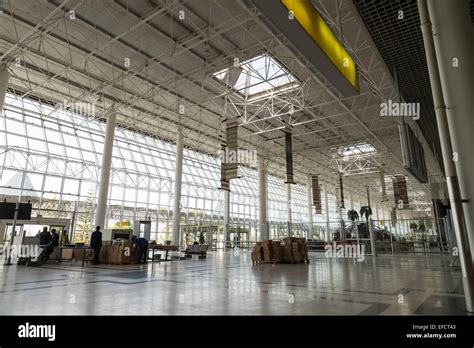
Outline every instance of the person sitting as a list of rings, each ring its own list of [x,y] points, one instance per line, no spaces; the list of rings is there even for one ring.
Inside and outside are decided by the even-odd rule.
[[[132,237],[131,241],[134,243],[138,250],[137,251],[137,259],[138,263],[145,263],[147,262],[148,252],[147,254],[148,248],[148,241],[147,239],[142,237],[132,236]]]

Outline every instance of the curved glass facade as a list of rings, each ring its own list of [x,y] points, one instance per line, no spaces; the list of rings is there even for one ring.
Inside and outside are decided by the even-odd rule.
[[[0,199],[30,201],[33,205],[33,216],[72,219],[76,241],[84,239],[92,227],[105,131],[105,123],[75,114],[29,99],[21,100],[7,93],[4,111],[0,120]],[[152,238],[164,240],[171,231],[175,148],[175,144],[117,127],[115,134],[106,223],[106,227],[111,228],[127,221],[151,219],[152,223]],[[220,166],[219,159],[185,148],[184,153],[181,221],[183,225],[210,224],[222,228],[223,194],[218,189],[220,182]],[[231,185],[231,224],[245,227],[250,234],[248,239],[255,240],[258,217],[258,188],[257,173],[255,169],[244,167],[240,169],[243,178],[233,180]],[[268,216],[271,223],[284,224],[287,220],[287,210],[286,187],[281,178],[268,176]],[[292,185],[292,199],[293,223],[308,222],[306,188],[302,185]],[[335,197],[331,195],[329,204],[335,209],[330,214],[331,220],[336,220]],[[314,215],[314,221],[325,221],[324,215]]]

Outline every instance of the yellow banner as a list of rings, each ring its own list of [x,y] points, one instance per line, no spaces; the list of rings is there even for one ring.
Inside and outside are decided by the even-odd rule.
[[[324,52],[343,75],[356,90],[360,92],[359,82],[356,64],[352,58],[315,8],[312,4],[310,0],[281,0],[282,4],[290,11],[296,20]]]

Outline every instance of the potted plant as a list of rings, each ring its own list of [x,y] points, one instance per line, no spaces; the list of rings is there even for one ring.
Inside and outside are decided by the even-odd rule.
[[[419,222],[418,229],[420,232],[425,232],[426,228],[423,222]]]
[[[370,206],[362,206],[359,211],[360,215],[361,218],[365,216],[366,222],[366,229],[364,233],[364,235],[369,234],[370,229],[369,226],[369,218],[372,214],[372,211]]]
[[[417,230],[418,226],[417,224],[413,222],[414,223],[410,223],[409,228],[410,226],[410,229],[414,232]]]
[[[354,221],[359,220],[359,216],[358,212],[352,209],[347,212],[348,219],[353,222],[356,222]]]
[[[365,216],[366,220],[367,222],[369,218],[372,214],[372,211],[370,206],[362,206],[360,209],[360,215],[361,217]]]
[[[355,221],[358,220],[359,220],[359,215],[357,211],[352,209],[347,212],[347,214],[348,220],[352,221],[352,225],[351,229],[353,233],[355,231],[357,226],[356,225]]]

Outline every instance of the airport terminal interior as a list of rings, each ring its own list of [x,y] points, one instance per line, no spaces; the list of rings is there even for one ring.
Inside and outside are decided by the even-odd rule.
[[[0,315],[467,315],[474,312],[474,160],[474,133],[473,0],[134,0],[5,0],[0,3]]]

